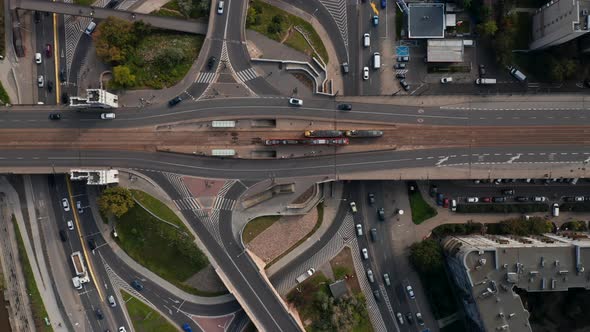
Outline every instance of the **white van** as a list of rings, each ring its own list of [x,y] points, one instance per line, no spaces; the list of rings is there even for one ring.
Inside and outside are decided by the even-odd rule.
[[[510,67],[509,70],[511,75],[518,80],[518,81],[523,82],[526,80],[526,76],[521,72],[515,68],[514,67]]]
[[[365,33],[363,37],[363,45],[365,48],[370,47],[370,35],[369,33]]]
[[[554,203],[552,206],[552,214],[554,217],[558,217],[559,215],[559,205],[558,203]]]
[[[115,113],[102,113],[101,115],[101,119],[106,120],[112,120],[116,118],[116,117]]]
[[[381,65],[381,57],[379,52],[375,52],[373,55],[373,69],[375,70],[380,69]]]
[[[84,33],[90,36],[92,34],[96,27],[96,23],[92,21],[91,21],[85,30]]]

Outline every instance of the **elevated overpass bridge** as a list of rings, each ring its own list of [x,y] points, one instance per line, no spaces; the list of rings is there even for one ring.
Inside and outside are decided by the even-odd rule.
[[[101,19],[105,19],[110,16],[116,17],[128,21],[142,21],[154,27],[169,30],[205,35],[207,31],[207,25],[206,23],[176,18],[142,14],[127,11],[89,6],[68,3],[45,1],[47,0],[15,0],[11,2],[11,9],[17,9],[32,10],[77,16],[90,17]]]

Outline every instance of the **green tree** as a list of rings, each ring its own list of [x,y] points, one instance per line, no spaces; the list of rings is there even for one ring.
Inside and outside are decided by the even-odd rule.
[[[100,196],[98,200],[98,204],[100,211],[104,214],[112,214],[116,216],[116,217],[120,217],[126,213],[131,208],[135,205],[131,192],[127,188],[116,186],[114,187],[110,187],[104,190]]]
[[[472,0],[458,0],[456,4],[467,10],[471,8]]]
[[[194,7],[193,5],[193,1],[191,0],[177,0],[178,6],[181,13],[186,17],[190,17],[190,15]]]
[[[248,8],[246,22],[247,27],[253,26],[256,25],[259,20],[259,15],[254,6],[251,6]]]
[[[493,37],[496,33],[498,30],[497,23],[493,20],[489,19],[482,23],[477,26],[477,27],[480,34],[486,37]]]
[[[111,64],[124,63],[127,59],[127,57],[136,46],[137,40],[133,24],[124,20],[113,17],[108,17],[105,21],[99,24],[93,36],[95,43],[97,55],[104,61]]]
[[[443,256],[442,251],[437,241],[430,239],[428,239],[421,242],[413,244],[410,248],[410,260],[416,269],[422,271],[423,273],[427,273],[441,269],[443,266]]]
[[[130,69],[128,66],[120,65],[113,68],[113,82],[118,86],[123,88],[128,87],[134,86],[136,82],[136,76],[132,74]]]

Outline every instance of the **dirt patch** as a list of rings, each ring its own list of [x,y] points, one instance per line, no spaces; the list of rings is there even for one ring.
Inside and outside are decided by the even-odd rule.
[[[186,284],[203,291],[210,292],[226,292],[227,290],[223,283],[211,265],[210,264],[184,282]]]
[[[352,294],[357,294],[361,292],[361,289],[357,279],[351,254],[351,251],[349,247],[344,247],[330,262],[330,264],[334,273],[335,280],[345,279],[349,292],[352,292]]]
[[[292,200],[292,204],[298,204],[306,202],[312,195],[314,192],[315,185],[311,185],[308,189],[293,201]]]
[[[314,227],[318,219],[318,214],[317,209],[312,209],[309,213],[303,216],[286,216],[281,218],[271,226],[265,230],[247,245],[248,250],[249,249],[266,263],[271,261],[293,246],[297,242],[308,234]]]

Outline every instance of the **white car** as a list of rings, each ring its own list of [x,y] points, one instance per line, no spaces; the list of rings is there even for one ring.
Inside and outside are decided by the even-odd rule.
[[[415,295],[411,286],[409,284],[406,288],[406,290],[410,299],[415,299]]]
[[[364,80],[368,80],[369,78],[369,69],[368,67],[364,67],[363,70],[363,78]]]
[[[116,117],[115,113],[102,113],[101,115],[101,119],[106,120],[112,120],[116,118]]]
[[[224,1],[219,1],[217,9],[217,13],[220,15],[223,14],[224,8]]]
[[[453,78],[451,77],[445,77],[441,78],[441,83],[444,84],[448,83],[453,81]]]
[[[362,255],[365,260],[368,260],[369,256],[368,258],[368,252],[367,248],[362,248]]]
[[[35,60],[36,64],[41,64],[42,62],[42,58],[41,53],[35,53]]]
[[[302,99],[294,98],[290,98],[289,100],[289,104],[295,106],[301,106],[303,105],[303,101]]]
[[[404,323],[403,315],[402,314],[398,312],[396,315],[397,318],[399,323],[401,324],[399,325],[403,325]]]
[[[357,211],[356,203],[354,202],[350,202],[351,211],[354,213],[358,212]]]
[[[39,75],[37,80],[38,86],[39,88],[43,88],[44,86],[44,79],[43,75]]]
[[[121,332],[126,332],[126,331],[125,327],[121,326],[121,328],[120,326],[118,331]]]
[[[64,209],[66,212],[70,211],[70,208],[69,203],[67,198],[63,198],[62,201],[62,205]]]
[[[78,213],[82,214],[83,213],[83,209],[81,205],[81,202],[79,201],[76,202],[76,208],[77,206]]]
[[[357,224],[356,226],[357,234],[358,236],[362,236],[363,235],[363,231],[362,226],[361,224]]]
[[[466,199],[467,203],[475,203],[479,202],[479,199],[476,197],[469,197]]]
[[[67,226],[69,230],[74,230],[74,225],[72,220],[68,220],[67,222]]]

